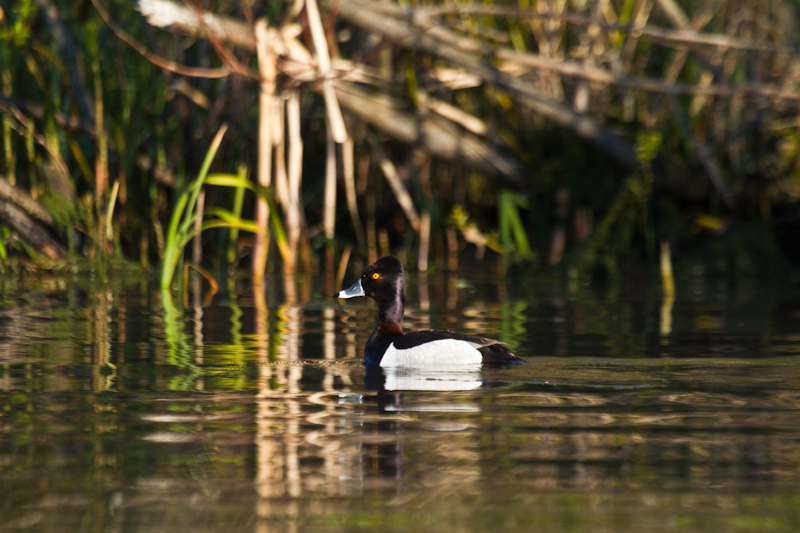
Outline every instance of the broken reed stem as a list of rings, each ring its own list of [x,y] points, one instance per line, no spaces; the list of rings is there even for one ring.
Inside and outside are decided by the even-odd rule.
[[[413,201],[395,167],[391,160],[388,158],[380,146],[372,139],[370,139],[370,145],[378,158],[380,167],[392,190],[399,204],[403,210],[413,229],[418,233],[420,229],[420,218],[414,206]]]
[[[720,196],[723,202],[730,211],[735,212],[738,210],[735,198],[725,183],[719,165],[707,145],[702,142],[693,132],[690,126],[689,121],[682,109],[678,100],[674,95],[670,95],[670,102],[675,120],[684,134],[689,144],[694,151],[699,161],[706,171],[709,180]]]

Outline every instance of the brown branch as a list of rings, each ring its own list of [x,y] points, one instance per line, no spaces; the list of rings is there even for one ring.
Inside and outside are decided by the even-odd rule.
[[[122,40],[138,52],[149,61],[160,68],[181,75],[189,77],[216,78],[221,78],[227,76],[231,73],[231,69],[226,66],[216,69],[211,69],[185,66],[152,53],[142,44],[115,23],[108,12],[99,0],[91,0],[101,17],[109,28]]]
[[[52,216],[43,205],[33,198],[21,189],[12,185],[4,178],[0,177],[0,201],[12,203],[27,214],[43,223],[50,228],[55,228],[55,222]]]
[[[242,64],[235,56],[209,28],[205,18],[208,16],[198,0],[193,0],[193,6],[199,22],[205,33],[205,35],[214,47],[222,61],[228,65],[234,73],[258,80],[259,76],[251,71],[247,66]],[[184,0],[184,3],[189,6],[189,0]]]
[[[204,25],[196,13],[169,0],[138,0],[138,9],[152,26],[163,28],[170,28],[187,35],[204,38],[208,32],[213,32],[218,39],[254,51],[256,47],[255,35],[253,27],[231,19],[210,14],[204,15]]]
[[[734,212],[738,210],[735,198],[726,185],[723,178],[718,164],[708,147],[697,138],[691,130],[688,119],[681,108],[677,98],[672,96],[670,101],[676,121],[680,127],[695,153],[699,161],[706,171],[710,181],[719,194],[728,209]]]
[[[44,254],[53,259],[66,257],[67,251],[63,244],[53,237],[50,232],[43,224],[53,226],[52,216],[35,200],[22,191],[9,184],[4,178],[0,177],[0,219],[17,232],[26,241],[32,244]],[[43,222],[36,221],[34,216]]]
[[[400,111],[395,102],[387,97],[372,94],[342,81],[335,81],[334,86],[337,97],[342,106],[365,122],[401,141],[410,144],[418,144],[436,156],[446,160],[459,161],[482,172],[501,177],[511,186],[520,187],[522,170],[517,159],[495,150],[478,137],[467,132],[459,130],[448,121],[429,118],[421,120],[416,115]]]

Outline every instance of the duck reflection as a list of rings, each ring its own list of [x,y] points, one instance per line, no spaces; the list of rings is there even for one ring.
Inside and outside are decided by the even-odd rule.
[[[364,486],[383,485],[391,479],[399,496],[403,491],[406,461],[410,459],[405,444],[406,429],[416,433],[420,430],[435,432],[460,432],[471,428],[470,423],[453,423],[452,417],[442,420],[436,420],[436,413],[480,413],[480,407],[474,402],[453,401],[451,396],[429,398],[424,398],[425,392],[440,392],[469,391],[482,387],[481,368],[477,367],[454,371],[435,371],[428,369],[410,369],[367,367],[365,375],[365,389],[377,391],[374,397],[377,418],[374,424],[369,424],[373,431],[365,432],[359,446],[361,471],[359,476]],[[410,414],[424,412],[425,423]],[[409,393],[412,400],[410,404],[405,401]],[[463,475],[465,468],[463,463],[459,468]]]
[[[373,367],[367,367],[365,377],[365,388],[369,390],[388,391],[459,391],[474,390],[480,388],[483,383],[481,377],[481,366],[477,365],[464,368],[442,370],[425,368]]]

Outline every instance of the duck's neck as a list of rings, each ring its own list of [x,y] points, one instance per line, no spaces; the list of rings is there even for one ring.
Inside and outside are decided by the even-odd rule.
[[[391,297],[379,302],[378,321],[377,332],[383,336],[401,335],[403,326],[405,295],[405,291],[404,284],[401,283],[397,288],[396,293]]]
[[[378,306],[378,322],[377,326],[366,343],[364,364],[368,366],[379,364],[386,350],[396,338],[403,334],[403,324],[405,293],[404,286],[401,282],[394,294],[385,299],[377,300]]]

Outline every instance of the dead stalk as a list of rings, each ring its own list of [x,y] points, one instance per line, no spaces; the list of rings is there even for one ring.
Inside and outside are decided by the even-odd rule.
[[[318,73],[323,80],[323,96],[325,101],[329,126],[334,141],[340,144],[345,142],[347,138],[347,133],[339,104],[329,75],[331,70],[331,62],[324,29],[316,0],[306,0],[305,4],[309,27],[314,48]]]
[[[256,25],[256,35],[259,66],[261,78],[259,132],[259,150],[257,179],[260,186],[269,187],[271,183],[273,138],[276,80],[275,55],[273,51],[273,35],[268,27],[265,19],[260,19]],[[263,233],[256,233],[253,255],[253,280],[255,285],[262,285],[265,273],[268,249],[268,243],[266,237]],[[268,224],[269,210],[267,202],[259,196],[256,206],[256,220],[259,226],[266,228]]]
[[[418,256],[418,270],[421,272],[427,272],[429,255],[431,230],[431,219],[430,212],[426,210],[422,212],[420,219],[420,228],[419,232],[420,236],[420,240]]]
[[[332,128],[329,123],[326,132],[327,134],[325,176],[324,209],[323,220],[323,227],[326,238],[332,241],[335,235],[336,195],[336,144],[333,135]]]
[[[364,249],[365,243],[364,230],[362,226],[359,214],[357,202],[357,194],[355,184],[354,157],[354,144],[352,139],[348,139],[342,146],[342,162],[343,174],[348,208],[353,226],[356,233],[357,241],[360,249]]]
[[[376,142],[372,141],[371,145],[379,160],[381,170],[388,182],[399,204],[403,210],[413,229],[418,233],[420,229],[420,218],[414,205],[413,201],[395,167],[391,160],[385,154],[382,149]]]
[[[286,109],[288,141],[288,203],[285,207],[286,213],[287,238],[292,259],[296,266],[298,252],[298,246],[302,231],[303,221],[302,202],[300,196],[300,190],[302,175],[303,142],[300,129],[300,105],[299,94],[293,93],[286,102]]]

